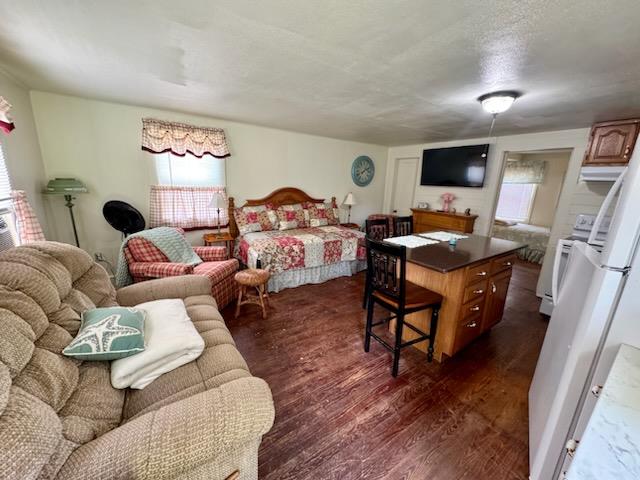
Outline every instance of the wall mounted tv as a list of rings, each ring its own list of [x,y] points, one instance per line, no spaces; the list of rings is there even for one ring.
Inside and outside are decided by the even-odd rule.
[[[426,186],[483,187],[486,168],[486,163],[489,144],[456,147],[431,149],[423,151],[421,179],[420,184]]]

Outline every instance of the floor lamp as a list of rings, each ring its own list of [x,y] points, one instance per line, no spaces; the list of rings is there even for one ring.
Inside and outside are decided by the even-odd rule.
[[[63,195],[65,200],[65,206],[69,209],[69,213],[72,225],[76,247],[80,247],[79,242],[73,209],[75,197],[74,194],[81,193],[88,193],[86,186],[79,180],[72,178],[56,178],[49,181],[43,194],[52,195]]]

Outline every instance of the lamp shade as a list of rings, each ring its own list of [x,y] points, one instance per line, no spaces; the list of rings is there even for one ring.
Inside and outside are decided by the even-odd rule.
[[[88,193],[88,190],[82,182],[74,178],[56,178],[49,181],[44,192],[46,194],[62,194],[67,195],[77,193]]]
[[[342,204],[347,206],[351,206],[356,205],[356,202],[353,194],[351,193],[353,192],[349,192],[346,196]]]
[[[217,209],[221,209],[226,208],[226,201],[223,195],[219,193],[214,193],[208,206],[210,208]]]

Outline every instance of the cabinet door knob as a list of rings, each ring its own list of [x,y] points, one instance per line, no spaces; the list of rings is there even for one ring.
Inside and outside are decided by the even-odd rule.
[[[480,306],[479,305],[475,305],[475,306],[470,307],[470,311],[478,311],[480,310]]]
[[[487,274],[487,272],[485,271],[480,271],[482,272],[477,272],[476,275],[479,276],[486,276]]]
[[[492,293],[496,293],[497,289],[497,288],[494,282],[492,282],[491,285],[491,289]]]
[[[503,263],[505,264],[504,265],[509,267],[512,266],[512,262],[511,261],[507,261]]]
[[[475,290],[471,293],[476,294],[480,294],[484,293],[484,290],[480,289],[476,290]]]
[[[465,325],[468,328],[474,328],[478,325],[477,324],[474,320],[474,322],[469,323]]]

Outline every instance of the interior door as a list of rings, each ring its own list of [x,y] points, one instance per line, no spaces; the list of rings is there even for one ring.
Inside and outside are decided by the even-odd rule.
[[[411,215],[410,209],[413,205],[413,200],[417,175],[418,158],[401,158],[396,160],[392,203],[392,210],[394,214],[401,215]]]

